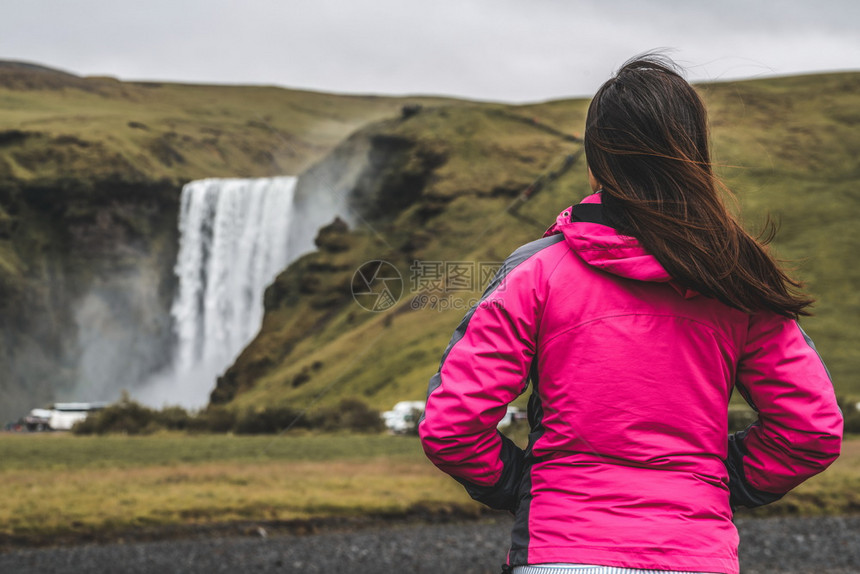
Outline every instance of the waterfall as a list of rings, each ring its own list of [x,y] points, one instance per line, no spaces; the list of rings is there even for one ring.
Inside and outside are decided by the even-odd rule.
[[[254,179],[207,179],[190,182],[182,189],[179,221],[180,243],[175,269],[179,284],[171,311],[176,339],[173,365],[169,372],[158,376],[134,394],[141,401],[158,406],[177,403],[187,407],[199,407],[205,405],[218,376],[231,365],[260,329],[263,316],[263,296],[265,289],[289,263],[312,245],[307,239],[291,247],[291,227],[294,217],[295,176]]]

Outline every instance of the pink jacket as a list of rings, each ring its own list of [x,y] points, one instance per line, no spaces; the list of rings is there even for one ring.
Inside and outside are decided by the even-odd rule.
[[[513,252],[480,301],[463,319],[445,352],[438,373],[431,379],[425,414],[418,429],[425,452],[432,462],[461,482],[476,500],[515,513],[508,564],[583,563],[624,567],[738,573],[738,535],[732,521],[732,506],[755,506],[771,502],[833,462],[840,452],[842,420],[828,373],[811,342],[795,321],[767,312],[750,315],[680,287],[639,243],[603,224],[599,194],[563,212],[545,237]],[[534,389],[529,402],[530,440],[525,453],[495,430],[509,403],[525,391],[530,379]],[[728,436],[727,403],[735,386],[758,412],[758,421],[744,432]]]

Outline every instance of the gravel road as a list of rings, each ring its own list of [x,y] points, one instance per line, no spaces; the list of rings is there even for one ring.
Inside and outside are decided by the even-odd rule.
[[[257,536],[191,539],[143,543],[88,545],[58,548],[13,550],[0,554],[0,570],[3,574],[44,573],[160,573],[301,573],[346,572],[351,574],[456,572],[461,573],[499,573],[508,540],[509,521],[499,520],[480,523],[394,526],[346,532],[333,532],[306,536],[268,535],[262,530]],[[739,519],[741,570],[744,574],[783,573],[848,574],[860,572],[860,516],[797,519]]]

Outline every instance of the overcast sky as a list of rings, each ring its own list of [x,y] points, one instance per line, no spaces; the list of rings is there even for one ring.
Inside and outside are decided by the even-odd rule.
[[[655,47],[674,48],[670,54],[687,69],[690,80],[718,80],[831,70],[860,69],[860,3],[856,0],[722,0],[706,2],[682,0],[463,0],[93,0],[5,0],[0,23],[0,58],[35,62],[84,75],[110,75],[122,79],[275,85],[337,92],[395,94],[438,94],[516,102],[589,95],[628,57]]]

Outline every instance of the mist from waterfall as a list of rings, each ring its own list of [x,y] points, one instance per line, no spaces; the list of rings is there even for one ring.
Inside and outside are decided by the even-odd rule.
[[[292,260],[313,247],[312,239],[291,237],[291,228],[294,222],[296,177],[283,177],[256,179],[209,179],[190,182],[182,189],[179,222],[180,242],[175,270],[179,283],[171,311],[176,341],[172,367],[133,392],[134,398],[157,407],[168,404],[196,408],[206,404],[217,377],[228,368],[258,332],[263,318],[263,296],[265,289]]]

